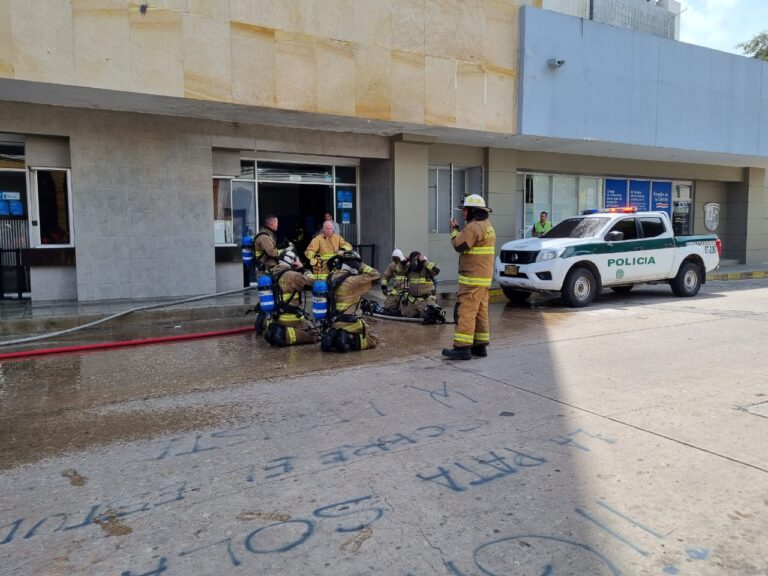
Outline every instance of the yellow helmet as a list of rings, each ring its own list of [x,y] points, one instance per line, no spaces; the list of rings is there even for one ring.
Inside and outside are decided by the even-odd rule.
[[[488,211],[492,211],[486,206],[484,199],[480,195],[476,194],[471,194],[464,197],[462,208],[477,208]]]

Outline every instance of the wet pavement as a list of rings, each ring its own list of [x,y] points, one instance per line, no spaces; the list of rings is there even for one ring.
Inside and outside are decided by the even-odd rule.
[[[709,282],[696,299],[677,299],[664,287],[641,287],[626,295],[607,293],[588,309],[574,310],[538,298],[531,307],[491,306],[493,344],[489,358],[453,363],[440,360],[439,349],[451,343],[452,326],[428,326],[373,320],[382,345],[375,350],[344,355],[323,353],[314,346],[275,350],[252,334],[168,344],[3,362],[0,366],[0,575],[43,574],[187,575],[208,574],[500,574],[609,574],[768,575],[768,458],[764,350],[768,340],[768,282]],[[145,327],[133,326],[94,330],[46,342],[46,347],[247,326],[252,316]]]

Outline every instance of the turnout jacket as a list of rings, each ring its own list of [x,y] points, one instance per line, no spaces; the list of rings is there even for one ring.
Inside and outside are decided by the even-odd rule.
[[[419,271],[407,271],[407,283],[409,295],[415,298],[423,298],[432,295],[435,291],[435,286],[432,278],[438,274],[440,270],[435,263],[426,260]]]
[[[312,265],[315,266],[314,260],[318,260],[322,263],[320,267],[325,268],[328,260],[340,251],[347,251],[352,250],[352,246],[338,234],[333,234],[328,238],[321,234],[312,239],[305,252],[305,256],[310,260]]]
[[[268,228],[262,227],[256,236],[254,243],[254,254],[257,265],[267,269],[271,269],[276,266],[279,253],[276,245],[277,241],[275,233]]]
[[[289,268],[286,264],[280,264],[272,270],[272,275],[278,279],[282,300],[281,304],[288,303],[295,306],[299,306],[299,298],[295,295],[303,290],[308,290],[312,288],[314,281],[314,276],[309,272],[303,272],[296,269]]]
[[[359,274],[354,275],[345,270],[338,270],[333,273],[330,279],[332,283],[345,276],[340,282],[335,291],[335,313],[344,314],[353,314],[361,298],[372,286],[380,277],[380,273],[372,267],[364,264]]]
[[[393,295],[399,294],[405,288],[406,275],[407,267],[402,263],[391,262],[385,270],[380,283],[382,287],[387,287],[391,278],[393,281],[391,291]]]
[[[458,266],[459,278],[459,284],[471,287],[490,287],[493,278],[495,245],[495,232],[488,218],[484,220],[473,220],[467,223],[461,231],[454,229],[451,233],[451,242],[455,250],[460,253]]]

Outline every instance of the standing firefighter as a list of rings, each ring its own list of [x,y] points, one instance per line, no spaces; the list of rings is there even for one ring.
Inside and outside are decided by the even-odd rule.
[[[402,251],[396,248],[392,253],[392,262],[387,266],[380,282],[382,292],[386,298],[383,306],[383,310],[385,314],[397,316],[400,315],[400,300],[405,288],[407,266],[407,262]],[[389,285],[390,280],[392,280],[392,285],[390,289]]]
[[[453,348],[442,349],[442,355],[452,359],[470,360],[472,354],[483,357],[487,356],[487,347],[489,340],[488,297],[493,274],[494,258],[495,232],[488,218],[490,210],[481,196],[474,194],[465,197],[462,212],[466,224],[460,232],[456,219],[451,219],[451,241],[454,248],[459,254],[459,286],[457,297],[458,318],[453,338]]]
[[[362,262],[358,254],[350,251],[329,260],[328,293],[328,308],[331,315],[331,326],[321,340],[321,349],[325,352],[337,351],[342,352],[375,348],[378,339],[365,321],[357,315],[356,311],[362,297],[380,277],[380,272]]]
[[[271,274],[273,279],[275,307],[272,317],[267,323],[265,334],[265,339],[269,344],[280,347],[293,345],[313,343],[318,342],[318,332],[313,324],[306,316],[302,300],[302,291],[311,289],[315,280],[311,273],[303,270],[301,263],[292,251],[285,251],[280,256],[278,265],[272,269]]]
[[[308,258],[316,279],[321,280],[326,280],[328,273],[328,262],[332,257],[344,252],[352,250],[352,246],[338,234],[334,234],[334,222],[326,220],[323,224],[322,229],[322,233],[314,237],[309,244],[304,254]]]
[[[400,312],[403,317],[424,319],[426,323],[436,323],[442,311],[436,305],[434,278],[440,271],[436,264],[428,260],[426,256],[415,250],[409,256],[407,263],[406,281],[407,289],[406,295],[402,300]]]
[[[254,240],[255,254],[255,264],[258,270],[263,271],[271,270],[277,263],[280,252],[277,247],[277,239],[276,234],[278,227],[278,218],[273,215],[268,215],[264,221],[264,225],[257,234]]]

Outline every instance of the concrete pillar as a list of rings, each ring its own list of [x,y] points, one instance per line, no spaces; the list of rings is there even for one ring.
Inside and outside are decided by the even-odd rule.
[[[394,200],[394,245],[406,250],[419,249],[423,250],[429,243],[427,194],[428,190],[428,174],[429,148],[428,144],[395,141],[392,152]]]
[[[522,192],[517,189],[517,150],[489,148],[486,151],[486,160],[488,203],[492,210],[491,219],[497,235],[497,248],[506,242],[518,238],[517,232],[522,226],[522,207],[523,203]]]
[[[768,183],[766,179],[767,174],[765,168],[746,168],[745,173],[745,180],[747,184],[748,210],[745,262],[747,264],[754,264],[768,262]]]
[[[754,264],[768,261],[768,187],[766,181],[766,170],[761,168],[745,168],[742,181],[729,185],[729,209],[728,236],[731,244],[728,248],[728,252],[745,264]]]

